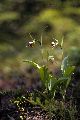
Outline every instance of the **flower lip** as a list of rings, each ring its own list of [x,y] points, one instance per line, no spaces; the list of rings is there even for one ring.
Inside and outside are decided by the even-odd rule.
[[[35,40],[31,41],[29,41],[27,46],[25,47],[34,47],[35,43]]]
[[[48,62],[49,60],[52,64],[54,61],[54,56],[49,56],[48,58]]]
[[[53,49],[56,45],[53,41],[51,44],[51,45]]]
[[[54,59],[54,57],[53,56],[49,56],[48,59]]]

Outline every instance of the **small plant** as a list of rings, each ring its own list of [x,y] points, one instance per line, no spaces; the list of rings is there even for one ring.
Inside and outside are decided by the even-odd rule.
[[[75,68],[76,67],[72,66],[69,65],[68,56],[66,57],[63,56],[63,38],[60,45],[58,42],[58,40],[54,39],[53,40],[51,44],[53,50],[56,47],[60,47],[62,51],[62,55],[61,70],[61,75],[59,77],[52,74],[49,70],[47,66],[47,64],[42,65],[42,66],[37,63],[33,61],[28,60],[24,60],[24,62],[30,63],[32,66],[36,68],[40,76],[42,84],[42,91],[36,90],[35,89],[34,96],[36,97],[32,97],[31,101],[30,98],[28,101],[33,104],[38,105],[48,113],[50,120],[52,117],[56,119],[59,117],[61,119],[65,119],[65,117],[68,113],[70,117],[69,119],[73,120],[72,119],[70,113],[72,114],[70,110],[69,112],[69,108],[71,110],[70,106],[67,107],[66,100],[66,91],[68,87],[71,80],[71,76]],[[32,38],[34,40],[30,42],[29,43],[27,47],[34,47],[36,43],[39,43],[40,47],[41,45],[42,58],[45,56],[43,56],[42,39],[42,35],[41,37],[41,41],[35,40]],[[50,56],[50,54],[47,50],[47,62],[51,62],[53,64],[55,62],[56,62],[53,55]]]

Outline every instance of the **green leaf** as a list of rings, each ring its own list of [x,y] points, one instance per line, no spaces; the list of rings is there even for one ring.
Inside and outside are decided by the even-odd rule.
[[[43,85],[44,83],[45,87],[47,87],[48,74],[48,72],[46,66],[42,66],[42,67],[38,65],[38,64],[34,62],[29,60],[25,60],[24,62],[28,62],[29,63],[36,68],[37,68],[41,78],[42,82]]]
[[[50,78],[49,72],[47,67],[46,66],[42,66],[39,70],[40,76],[43,83],[47,89],[49,89],[48,86],[49,86]]]
[[[24,62],[27,62],[34,66],[36,68],[37,68],[41,78],[42,82],[42,83],[46,88],[46,89],[50,91],[52,88],[56,80],[56,78],[52,76],[49,72],[47,67],[46,66],[42,66],[42,67],[38,65],[38,64],[34,62],[29,60],[25,60]]]
[[[68,78],[67,82],[66,83],[66,89],[67,89],[70,83],[71,79],[72,78]]]
[[[75,66],[68,66],[65,70],[65,71],[63,75],[64,77],[68,77],[71,76],[71,75],[75,68]]]
[[[40,76],[42,81],[43,81],[45,76],[44,75],[44,71],[45,69],[43,65],[39,70]]]
[[[51,90],[52,90],[52,89],[54,85],[57,80],[55,77],[50,74],[49,75],[49,80],[48,89]]]
[[[27,62],[34,66],[36,68],[40,69],[41,67],[36,63],[32,61],[28,60],[24,60],[23,62]]]
[[[61,86],[64,91],[68,86],[71,80],[70,77],[62,77],[58,80],[61,80],[63,84],[61,85],[63,86]]]
[[[64,58],[61,65],[61,69],[64,74],[65,70],[68,66],[68,56]]]
[[[59,78],[59,79],[54,82],[56,83],[54,83],[51,91],[54,96],[55,91],[60,90],[62,92],[63,90],[64,92],[67,87],[70,81],[70,78],[64,77],[63,77]]]
[[[36,97],[36,102],[37,104],[41,104],[40,98],[38,97]]]
[[[46,94],[38,90],[35,90],[36,94],[37,92],[38,94],[46,99],[47,99],[47,98]]]
[[[38,105],[36,104],[38,103],[33,100],[26,99],[26,101],[33,105]]]

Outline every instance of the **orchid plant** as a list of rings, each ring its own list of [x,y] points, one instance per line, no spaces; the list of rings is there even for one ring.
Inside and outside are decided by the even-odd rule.
[[[57,77],[54,76],[49,70],[46,64],[42,65],[42,66],[37,63],[33,61],[28,60],[24,60],[24,62],[26,62],[30,64],[37,69],[38,73],[39,73],[42,85],[42,91],[35,90],[37,93],[36,99],[32,98],[32,100],[28,100],[29,102],[33,104],[34,103],[35,105],[39,105],[45,110],[49,113],[50,119],[53,115],[53,111],[55,114],[55,110],[56,111],[60,108],[61,111],[63,112],[65,108],[65,103],[64,105],[65,101],[66,91],[68,87],[71,80],[71,75],[72,75],[75,68],[76,67],[72,66],[69,65],[68,56],[66,57],[63,56],[63,38],[60,45],[58,41],[59,40],[53,39],[53,42],[52,40],[51,45],[52,49],[55,49],[56,46],[60,47],[62,51],[62,55],[61,70],[61,76]],[[31,47],[31,48],[35,47],[35,43],[36,45],[38,42],[41,47],[41,51],[42,49],[42,35],[41,37],[41,41],[36,40],[32,38],[32,37],[31,35],[32,41],[29,41],[28,45],[27,46],[27,47]],[[47,56],[47,61],[50,61],[53,65],[53,62],[55,62],[54,56],[49,56],[49,52],[46,53],[48,53]],[[41,99],[43,98],[43,103]],[[42,53],[43,55],[43,52]]]

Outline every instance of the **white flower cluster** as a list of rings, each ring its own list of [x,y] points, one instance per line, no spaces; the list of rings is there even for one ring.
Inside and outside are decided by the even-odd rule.
[[[58,45],[58,40],[53,38],[55,40],[51,42],[51,44],[52,48],[53,48]]]

